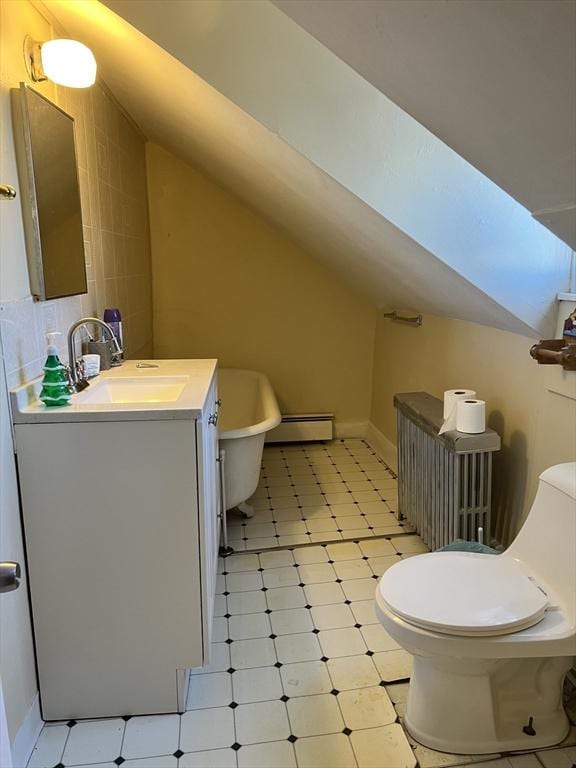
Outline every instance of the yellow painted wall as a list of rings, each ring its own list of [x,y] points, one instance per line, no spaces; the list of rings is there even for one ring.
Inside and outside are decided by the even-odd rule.
[[[531,504],[540,472],[550,465],[576,459],[576,400],[548,391],[549,377],[561,374],[557,367],[539,366],[528,355],[534,339],[462,321],[426,315],[422,328],[402,326],[379,318],[375,346],[372,422],[389,440],[396,444],[395,412],[392,401],[395,392],[427,391],[440,398],[445,390],[458,387],[473,388],[487,403],[488,424],[502,435],[503,446],[494,463],[494,504],[496,523],[494,534],[505,544],[515,535]],[[576,393],[576,373],[573,388]]]
[[[218,357],[222,366],[252,368],[268,374],[284,413],[333,411],[340,422],[366,421],[369,417],[373,350],[376,310],[341,280],[241,202],[193,168],[152,143],[147,146],[148,186],[153,267],[154,345],[155,357]]]
[[[340,422],[372,422],[392,444],[396,443],[393,396],[396,392],[424,390],[442,398],[443,390],[460,386],[474,388],[488,404],[488,422],[503,438],[502,450],[494,458],[494,485],[495,537],[507,544],[517,531],[532,502],[540,472],[548,466],[576,458],[576,400],[549,391],[550,376],[561,372],[537,365],[528,354],[534,339],[467,322],[426,315],[422,329],[388,322],[344,282],[232,196],[196,170],[156,145],[147,145],[148,182],[153,263],[155,357],[189,357],[218,356],[223,366],[246,367],[264,371],[270,377],[284,413],[333,410]],[[576,398],[576,374],[573,389]]]

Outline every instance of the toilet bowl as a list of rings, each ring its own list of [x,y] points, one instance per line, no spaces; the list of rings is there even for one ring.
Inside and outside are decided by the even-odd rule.
[[[436,750],[466,754],[538,749],[560,743],[566,736],[570,726],[562,705],[562,685],[576,654],[576,462],[554,466],[540,476],[538,491],[526,521],[512,545],[499,556],[459,552],[440,552],[420,555],[398,562],[383,574],[376,591],[376,613],[390,637],[415,657],[404,725],[418,742]]]

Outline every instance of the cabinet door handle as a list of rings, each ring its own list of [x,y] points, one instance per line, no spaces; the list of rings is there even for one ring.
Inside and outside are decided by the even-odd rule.
[[[215,403],[217,407],[221,407],[222,403],[222,399],[220,397],[219,399],[215,401]]]
[[[208,423],[213,426],[216,426],[218,421],[218,413],[209,414]]]
[[[21,575],[21,569],[19,563],[9,561],[0,563],[0,593],[8,592],[17,589],[20,583]]]

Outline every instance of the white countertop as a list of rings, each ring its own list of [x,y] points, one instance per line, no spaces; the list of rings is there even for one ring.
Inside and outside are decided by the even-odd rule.
[[[105,371],[90,381],[90,386],[81,392],[73,395],[68,405],[61,407],[47,407],[38,398],[42,384],[42,376],[11,391],[12,416],[14,424],[35,423],[91,422],[151,420],[195,419],[200,416],[205,405],[209,389],[217,368],[217,359],[175,359],[171,360],[126,360],[121,366]],[[132,386],[137,386],[170,377],[176,382],[180,393],[177,398],[163,402],[89,402],[102,384],[112,380],[115,386],[123,381]],[[142,364],[156,367],[137,367]]]

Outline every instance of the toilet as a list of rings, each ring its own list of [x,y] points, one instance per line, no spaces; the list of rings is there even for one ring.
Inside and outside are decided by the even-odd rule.
[[[510,547],[499,556],[452,551],[423,554],[398,562],[383,574],[376,591],[376,613],[390,636],[414,657],[405,721],[406,730],[421,744],[436,750],[460,754],[482,754],[521,750],[534,750],[554,745],[566,738],[570,725],[562,705],[562,683],[576,656],[576,462],[553,466],[540,476],[537,494],[524,525]]]

